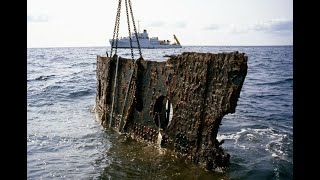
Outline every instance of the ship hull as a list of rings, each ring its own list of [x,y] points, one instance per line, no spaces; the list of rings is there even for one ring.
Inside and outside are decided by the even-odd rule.
[[[182,48],[182,46],[181,45],[173,44],[161,44],[157,43],[153,44],[149,42],[151,41],[140,41],[139,40],[140,48],[151,49],[155,49],[162,48],[160,49],[171,48]],[[117,46],[117,48],[131,48],[130,42],[126,41],[123,41],[119,40]],[[133,41],[132,44],[132,48],[138,48],[138,45],[136,41]],[[109,41],[110,45],[111,47],[112,45],[112,40]],[[116,47],[116,44],[115,41],[113,47]]]

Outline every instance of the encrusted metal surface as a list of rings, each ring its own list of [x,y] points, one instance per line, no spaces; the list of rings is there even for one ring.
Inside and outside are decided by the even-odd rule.
[[[117,77],[115,77],[117,57],[107,57],[97,56],[97,80],[96,113],[98,119],[104,127],[130,134],[136,139],[156,144],[158,140],[159,130],[162,136],[161,147],[169,149],[197,164],[202,164],[208,169],[214,169],[218,167],[226,167],[229,162],[230,155],[224,152],[221,146],[222,142],[218,142],[216,138],[221,121],[224,115],[235,112],[236,107],[240,92],[247,73],[247,57],[242,53],[237,52],[213,54],[207,53],[185,52],[179,55],[171,56],[167,61],[161,62],[139,59],[134,62],[132,60],[119,57],[119,63]],[[130,84],[131,74],[133,79]]]

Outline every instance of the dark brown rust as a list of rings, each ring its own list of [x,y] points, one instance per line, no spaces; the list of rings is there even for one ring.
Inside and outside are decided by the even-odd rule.
[[[152,61],[146,61],[142,59],[138,59],[135,63],[131,60],[119,57],[118,77],[115,77],[116,61],[116,57],[111,58],[107,57],[97,56],[97,83],[96,110],[97,118],[104,127],[108,128],[110,123],[112,129],[132,135],[135,139],[156,144],[158,139],[159,129],[162,136],[161,147],[169,149],[184,157],[188,158],[196,164],[202,164],[208,169],[214,169],[218,167],[226,167],[229,162],[230,155],[224,152],[220,145],[223,144],[216,139],[220,123],[225,114],[234,113],[243,83],[247,73],[247,57],[242,53],[235,52],[214,54],[210,53],[185,52],[180,55],[172,56],[166,61],[162,62]],[[133,72],[131,86],[129,86],[132,70]],[[114,91],[115,78],[117,78],[117,85]],[[172,120],[169,116],[170,111],[173,111]],[[111,113],[112,103],[115,111]],[[112,102],[112,97],[116,94],[114,102]],[[128,92],[127,100],[125,100],[127,90]],[[110,119],[111,114],[114,116]]]

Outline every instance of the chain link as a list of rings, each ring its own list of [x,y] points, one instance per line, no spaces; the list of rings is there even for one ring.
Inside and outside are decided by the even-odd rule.
[[[117,11],[115,23],[114,27],[113,36],[111,47],[111,50],[110,57],[112,57],[113,47],[114,49],[115,34],[116,36],[116,45],[115,54],[117,54],[118,38],[119,27],[120,21],[121,5],[121,1],[123,0],[119,0],[118,2],[118,6]]]
[[[130,12],[133,24],[135,34],[138,47],[141,60],[142,58],[141,48],[140,45],[137,30],[135,24],[133,13],[132,9],[131,0],[125,0],[126,11],[128,27],[130,42],[132,60],[132,64],[133,68],[131,72],[130,80],[128,86],[126,93],[125,100],[123,107],[123,109],[119,125],[121,124],[124,112],[124,108],[126,107],[127,102],[127,98],[130,88],[131,90],[132,84],[132,79],[134,79],[135,66],[136,62],[134,58],[131,33],[130,24],[130,18],[128,10],[128,5],[129,3]],[[121,0],[119,0],[118,3],[116,18],[114,29],[112,42],[111,46],[111,50],[110,57],[111,59],[112,58],[112,54],[114,46],[114,40],[115,42],[115,55],[117,55],[118,40],[119,28],[120,21],[121,5]],[[116,72],[114,88],[114,92],[112,93],[115,93],[116,89],[118,62],[120,57],[117,57]],[[114,98],[115,94],[114,94],[113,94],[113,98],[111,111],[111,115],[109,124],[109,128],[111,125],[113,114]],[[110,71],[111,60],[110,58],[108,73],[109,75],[107,79],[109,79],[111,75],[109,71]],[[134,99],[135,99],[134,94],[132,95]],[[115,39],[115,35],[116,37],[116,42]],[[136,90],[132,90],[133,92]],[[125,126],[126,122],[124,122]]]
[[[128,10],[128,2],[129,1],[125,0],[126,12],[127,18],[128,30],[129,34],[130,44],[131,52],[132,60],[134,60],[133,48],[132,43],[131,33],[130,24],[130,20]]]
[[[134,19],[132,7],[131,2],[131,0],[125,0],[126,11],[127,17],[128,28],[129,34],[130,43],[132,60],[134,60],[133,48],[132,41],[130,23],[130,19],[128,9],[128,5],[129,3],[130,12],[133,24],[134,31],[138,47],[140,58],[142,58],[142,54],[140,45],[137,31]],[[121,0],[118,1],[118,6],[117,10],[116,19],[114,27],[113,36],[111,46],[111,50],[110,57],[112,57],[112,55],[114,47],[115,47],[115,55],[117,54],[118,40],[119,40],[118,36],[119,32],[120,19],[121,9]]]
[[[141,59],[142,57],[142,55],[139,41],[137,32],[134,19],[132,8],[131,4],[131,0],[128,0],[129,4],[129,6],[132,18],[133,24],[134,29],[137,42],[140,56]]]

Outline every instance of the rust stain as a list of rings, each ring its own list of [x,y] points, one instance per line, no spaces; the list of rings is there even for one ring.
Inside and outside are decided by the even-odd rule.
[[[230,155],[224,152],[221,146],[223,142],[219,142],[216,138],[221,121],[224,115],[235,112],[241,89],[247,73],[247,56],[243,53],[236,52],[212,54],[208,53],[185,52],[179,55],[171,56],[167,61],[161,62],[139,59],[135,61],[119,57],[118,73],[116,77],[116,67],[117,57],[109,57],[97,56],[97,82],[96,109],[97,118],[104,127],[113,129],[120,132],[127,133],[138,140],[156,144],[158,140],[159,130],[162,136],[161,147],[169,149],[186,158],[190,159],[193,163],[204,165],[206,169],[213,170],[218,167],[225,167],[229,164]]]

